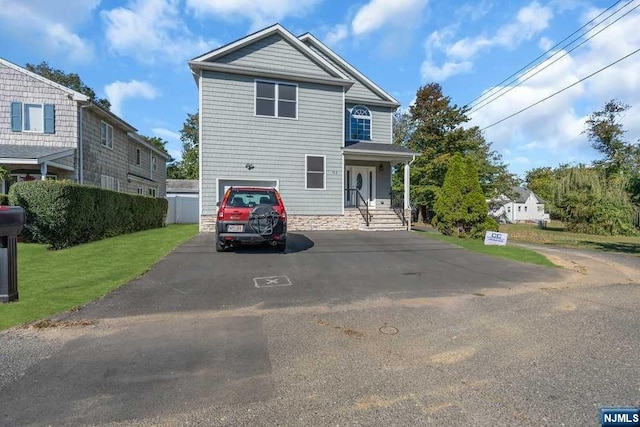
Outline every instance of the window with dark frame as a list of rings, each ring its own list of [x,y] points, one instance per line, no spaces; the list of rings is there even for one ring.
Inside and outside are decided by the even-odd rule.
[[[297,86],[292,84],[258,81],[256,81],[256,93],[255,114],[259,116],[263,116],[287,118],[297,118]]]
[[[141,150],[138,148],[136,148],[136,165],[141,165]]]
[[[306,189],[325,189],[325,158],[322,156],[306,156]]]

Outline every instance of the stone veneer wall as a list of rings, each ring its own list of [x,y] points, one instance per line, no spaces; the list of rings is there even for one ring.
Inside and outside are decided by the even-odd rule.
[[[344,215],[288,215],[288,231],[325,231],[354,230],[358,230],[358,226],[361,218],[361,215],[359,211],[346,210]],[[216,215],[202,215],[200,221],[200,232],[215,232]]]

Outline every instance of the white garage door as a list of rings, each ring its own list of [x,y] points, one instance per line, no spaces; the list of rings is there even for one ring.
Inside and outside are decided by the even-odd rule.
[[[218,188],[217,197],[218,197],[217,201],[219,202],[228,188],[233,186],[248,187],[255,187],[274,188],[279,189],[279,180],[250,180],[242,179],[244,180],[236,179],[218,179],[218,183],[217,188]]]

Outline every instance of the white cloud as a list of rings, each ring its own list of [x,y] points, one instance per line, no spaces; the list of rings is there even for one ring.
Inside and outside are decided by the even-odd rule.
[[[547,51],[553,47],[555,43],[550,39],[547,37],[541,37],[539,41],[538,45],[542,50]]]
[[[344,24],[337,24],[332,28],[328,31],[324,38],[325,43],[330,46],[334,46],[343,40],[348,37],[348,26]]]
[[[176,132],[163,128],[152,128],[152,132],[157,136],[162,138],[170,142],[176,142],[180,141],[180,134]]]
[[[261,1],[249,0],[186,0],[187,9],[193,11],[196,15],[201,16],[211,15],[228,20],[249,19],[252,24],[252,30],[257,30],[283,20],[290,16],[300,17],[309,13],[320,0],[265,0]]]
[[[511,160],[512,163],[515,163],[527,165],[531,163],[530,159],[526,157],[524,157],[520,156],[522,157],[517,157]]]
[[[402,28],[415,23],[417,19],[422,16],[422,13],[428,2],[427,0],[370,0],[368,3],[359,9],[351,23],[351,29],[354,35],[359,36],[367,34],[380,29],[386,26],[392,26]]]
[[[498,28],[492,36],[483,34],[472,37],[466,37],[456,41],[452,41],[457,27],[451,26],[432,32],[425,41],[426,57],[421,68],[423,80],[435,79],[444,80],[452,76],[469,72],[473,69],[473,61],[480,52],[497,47],[505,49],[513,49],[523,42],[531,39],[548,27],[549,23],[553,17],[553,10],[548,6],[543,6],[536,1],[520,9],[514,18],[506,24]],[[443,65],[438,66],[433,58],[444,53]]]
[[[100,0],[69,0],[62,3],[43,0],[34,0],[27,2],[18,2],[7,0],[0,0],[0,35],[4,39],[4,32],[20,38],[25,42],[40,48],[42,52],[66,55],[72,62],[88,62],[93,58],[94,54],[92,43],[78,35],[73,28],[80,26],[88,20],[98,4]]]
[[[125,100],[131,98],[135,98],[154,99],[161,95],[157,89],[147,82],[143,82],[135,80],[131,80],[128,82],[116,81],[108,85],[104,89],[105,93],[108,99],[111,103],[111,110],[117,115],[122,115],[122,105]]]
[[[485,135],[488,141],[493,141],[496,148],[513,153],[527,151],[546,159],[547,164],[552,165],[569,161],[590,162],[595,155],[584,133],[586,119],[589,114],[600,109],[610,99],[615,98],[633,106],[623,117],[622,122],[627,131],[626,138],[630,141],[636,141],[640,135],[640,75],[637,71],[640,67],[640,55],[635,55],[520,114],[486,130]],[[484,127],[494,123],[546,97],[563,89],[635,50],[640,43],[640,33],[636,30],[640,25],[640,10],[628,16],[589,41],[579,49],[565,56],[549,67],[545,68],[563,52],[533,68],[518,80],[522,84],[471,115],[473,125]],[[525,81],[526,76],[531,76],[537,71],[541,71],[530,79]],[[584,21],[591,20],[592,14],[585,16]],[[548,45],[543,44],[540,49],[545,49]]]
[[[214,41],[207,41],[192,34],[181,16],[180,4],[179,0],[132,0],[127,7],[119,7],[109,10],[102,11],[102,16],[106,24],[106,38],[110,51],[120,55],[132,57],[143,63],[167,62],[172,63],[182,63],[195,56],[210,50],[220,44]]]

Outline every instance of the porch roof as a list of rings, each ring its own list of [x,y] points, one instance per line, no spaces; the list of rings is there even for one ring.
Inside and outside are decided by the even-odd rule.
[[[420,154],[410,150],[405,147],[393,144],[385,144],[365,142],[357,142],[343,147],[343,151],[345,158],[354,159],[370,159],[394,161],[399,163],[410,160]]]
[[[54,147],[27,145],[0,145],[0,164],[29,164],[36,165],[73,155],[75,149],[68,147]]]

